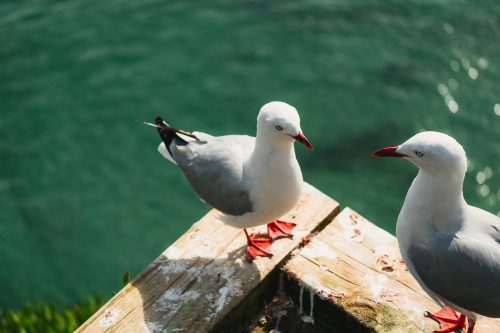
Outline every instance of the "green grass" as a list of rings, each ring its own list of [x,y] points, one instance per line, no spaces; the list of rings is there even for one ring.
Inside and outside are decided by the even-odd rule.
[[[104,304],[102,297],[91,297],[85,301],[68,308],[59,308],[53,304],[47,303],[43,303],[32,305],[27,305],[19,310],[0,310],[0,333],[69,333],[73,332]]]
[[[104,304],[103,297],[99,296],[94,296],[89,298],[81,303],[65,308],[60,308],[51,303],[40,303],[33,305],[29,304],[25,306],[20,310],[0,309],[0,333],[72,333],[91,316]],[[130,281],[130,272],[125,272],[122,278],[122,286],[124,286]],[[116,294],[113,291],[112,295]]]

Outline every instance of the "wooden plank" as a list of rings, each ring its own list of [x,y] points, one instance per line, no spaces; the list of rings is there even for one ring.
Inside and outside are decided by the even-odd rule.
[[[243,327],[275,291],[276,277],[282,264],[292,251],[299,246],[301,238],[325,226],[339,211],[339,204],[311,186],[305,183],[303,195],[298,205],[284,219],[290,221],[295,221],[298,225],[294,231],[295,239],[281,239],[272,244],[274,256],[270,259],[261,257],[252,263],[245,261],[245,247],[246,241],[242,231],[225,225],[217,219],[217,211],[213,210],[196,223],[179,239],[164,252],[136,278],[126,286],[75,332],[81,333],[120,332],[228,332],[228,326],[234,332]]]
[[[316,320],[331,328],[332,332],[432,332],[438,328],[438,324],[432,320],[423,317],[423,312],[427,310],[433,312],[440,309],[419,286],[408,271],[400,256],[396,238],[368,221],[347,207],[337,217],[294,257],[285,265],[284,270],[288,278],[285,282],[285,289],[297,304],[303,304],[303,320],[310,321]],[[482,318],[478,321],[475,333],[500,332],[500,322],[492,319]],[[311,314],[311,302],[314,306]]]

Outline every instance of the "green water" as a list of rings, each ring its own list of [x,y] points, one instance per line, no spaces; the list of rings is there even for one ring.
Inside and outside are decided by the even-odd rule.
[[[297,107],[302,117],[302,127],[317,150],[311,153],[302,146],[296,147],[306,181],[393,233],[398,211],[416,170],[405,162],[370,158],[373,149],[400,143],[422,129],[445,131],[457,138],[467,150],[471,165],[464,189],[469,202],[497,214],[500,210],[500,104],[500,52],[500,7],[497,0],[468,1],[448,0],[375,1],[345,0],[280,2],[266,0],[244,1],[82,1],[2,1],[0,10],[0,307],[19,306],[29,301],[52,300],[64,305],[96,292],[106,295],[119,288],[122,273],[129,270],[135,275],[209,209],[196,198],[178,170],[155,151],[159,140],[154,129],[142,125],[136,120],[152,120],[158,113],[177,127],[216,134],[237,133],[254,134],[257,111],[266,101],[283,100]]]

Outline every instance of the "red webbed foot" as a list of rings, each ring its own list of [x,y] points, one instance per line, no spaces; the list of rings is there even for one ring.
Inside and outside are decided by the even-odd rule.
[[[257,257],[272,257],[272,253],[270,251],[270,247],[272,243],[271,239],[267,237],[257,237],[254,235],[249,235],[245,228],[244,230],[247,240],[247,250],[246,248],[247,259],[251,262]]]
[[[459,317],[459,314],[448,306],[446,306],[439,311],[435,313],[424,312],[424,316],[426,317],[434,320],[441,324],[446,323],[456,323]]]
[[[276,221],[267,225],[267,229],[269,237],[273,240],[281,238],[293,238],[291,231],[296,227],[296,223],[280,221],[281,220],[276,220]]]
[[[434,331],[434,333],[445,333],[452,332],[460,330],[465,327],[466,317],[460,313],[460,315],[455,311],[449,307],[446,306],[439,311],[435,313],[424,312],[424,317],[430,318],[438,322],[440,326],[439,330]]]

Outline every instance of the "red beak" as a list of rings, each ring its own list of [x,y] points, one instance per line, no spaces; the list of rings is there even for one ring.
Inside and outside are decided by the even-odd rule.
[[[309,149],[312,151],[314,150],[314,149],[312,145],[306,137],[306,136],[299,132],[300,133],[296,136],[293,136],[294,139],[302,143]]]
[[[396,152],[396,149],[397,151],[398,147],[386,147],[388,148],[383,148],[376,151],[372,153],[372,156],[385,157],[403,157],[407,156],[407,155]]]

